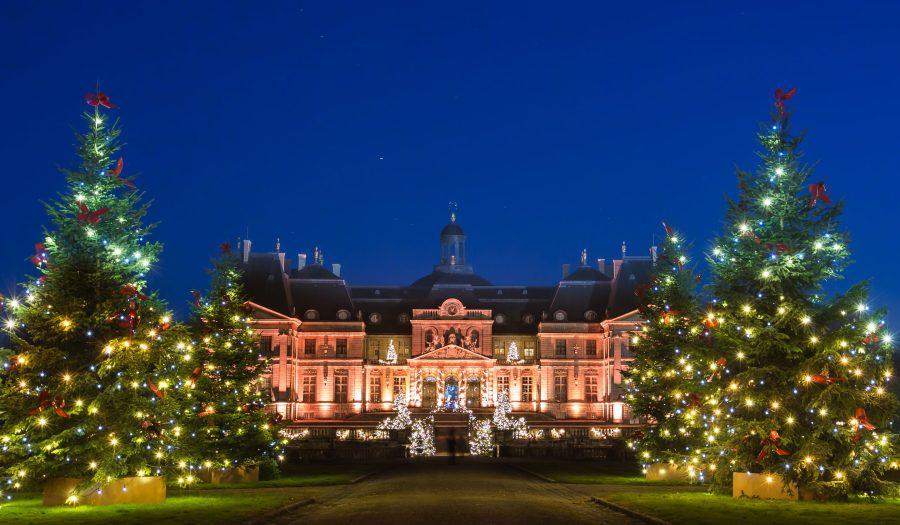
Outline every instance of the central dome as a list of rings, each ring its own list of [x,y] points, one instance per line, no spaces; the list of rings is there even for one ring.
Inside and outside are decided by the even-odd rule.
[[[477,274],[471,273],[450,273],[439,271],[435,271],[417,280],[410,285],[411,288],[431,288],[435,286],[492,286],[492,283]]]
[[[450,222],[442,229],[441,233],[441,237],[447,236],[451,236],[455,235],[457,236],[461,236],[465,235],[462,229],[458,224],[454,222]]]

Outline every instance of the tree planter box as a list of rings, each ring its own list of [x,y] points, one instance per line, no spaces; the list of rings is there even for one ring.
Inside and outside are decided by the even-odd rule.
[[[688,474],[686,467],[664,463],[655,463],[647,467],[646,479],[650,481],[679,481],[688,482],[692,481]]]
[[[76,491],[78,485],[85,482],[85,478],[57,478],[49,480],[44,486],[43,493],[43,505],[49,506],[69,504],[101,506],[119,504],[148,504],[165,502],[166,496],[166,486],[162,477],[154,476],[127,477],[114,480],[109,483],[99,487],[94,486]],[[72,502],[68,501],[71,496],[76,496],[78,501]]]
[[[198,476],[202,482],[213,484],[226,483],[246,483],[259,481],[259,466],[248,466],[250,467],[218,468],[203,469]]]
[[[790,484],[790,494],[785,490],[783,478],[779,475],[775,474],[747,473],[735,472],[733,475],[733,497],[738,498],[743,497],[752,498],[767,499],[798,500],[799,492],[796,485]]]

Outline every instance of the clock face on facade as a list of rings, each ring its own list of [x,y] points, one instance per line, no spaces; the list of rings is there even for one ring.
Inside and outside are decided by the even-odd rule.
[[[457,315],[458,311],[458,307],[454,304],[450,304],[452,305],[449,305],[447,310],[448,314],[452,316]]]

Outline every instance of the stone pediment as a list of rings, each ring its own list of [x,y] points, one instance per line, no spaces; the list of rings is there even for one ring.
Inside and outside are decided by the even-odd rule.
[[[491,359],[487,357],[459,346],[450,344],[425,353],[419,356],[409,359],[409,361],[428,360],[485,360],[490,361]]]

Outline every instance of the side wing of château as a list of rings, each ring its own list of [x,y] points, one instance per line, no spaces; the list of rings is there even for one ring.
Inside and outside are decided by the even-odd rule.
[[[636,423],[624,401],[623,372],[631,361],[630,338],[641,323],[635,290],[650,279],[654,260],[649,256],[624,256],[608,266],[602,258],[590,267],[583,252],[580,266],[571,272],[565,266],[563,279],[552,286],[495,286],[474,272],[466,259],[466,236],[453,215],[440,234],[441,259],[431,273],[407,286],[354,286],[341,279],[339,264],[328,270],[318,249],[309,264],[301,253],[295,265],[281,252],[253,253],[250,241],[242,242],[241,253],[247,287],[263,351],[273,362],[267,381],[273,407],[294,427],[372,428],[391,409],[394,398],[403,393],[413,411],[469,409],[490,411],[501,391],[508,394],[513,410],[538,426],[616,428]]]

